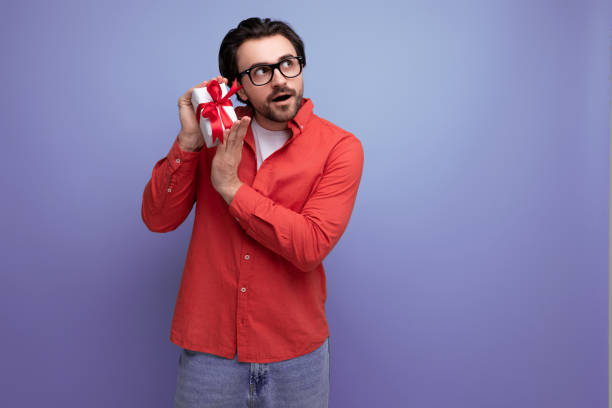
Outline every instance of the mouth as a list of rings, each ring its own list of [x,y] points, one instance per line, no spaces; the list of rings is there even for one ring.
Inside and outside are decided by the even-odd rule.
[[[281,102],[281,103],[286,101],[291,98],[292,95],[290,94],[281,94],[272,99],[271,101],[275,103]]]

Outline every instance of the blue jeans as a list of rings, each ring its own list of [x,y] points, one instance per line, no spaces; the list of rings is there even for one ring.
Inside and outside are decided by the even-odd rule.
[[[330,358],[329,336],[320,347],[310,353],[280,362],[260,363],[238,362],[237,357],[233,360],[211,354],[182,349],[180,354],[174,408],[181,408],[306,408],[327,408],[330,388]]]

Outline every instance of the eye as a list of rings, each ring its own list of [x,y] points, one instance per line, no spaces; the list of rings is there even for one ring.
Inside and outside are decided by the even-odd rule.
[[[262,66],[254,69],[253,74],[257,76],[265,76],[269,74],[270,68],[266,66]]]
[[[289,68],[293,66],[295,62],[294,63],[294,59],[286,59],[281,62],[281,66],[285,68]]]

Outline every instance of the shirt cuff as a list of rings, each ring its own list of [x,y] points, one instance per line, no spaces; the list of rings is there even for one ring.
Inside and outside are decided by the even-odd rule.
[[[194,152],[187,151],[182,149],[178,143],[178,137],[176,138],[167,156],[168,161],[172,172],[175,172],[181,168],[186,171],[189,171],[196,167],[198,158],[202,150]]]
[[[254,212],[259,193],[258,193],[250,186],[243,182],[239,189],[238,189],[231,202],[229,208],[230,214],[235,217],[235,219],[241,223],[245,222],[245,229],[248,225],[248,221],[250,217]]]

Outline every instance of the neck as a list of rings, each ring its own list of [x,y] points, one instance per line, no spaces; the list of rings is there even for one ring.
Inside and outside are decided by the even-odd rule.
[[[255,119],[259,125],[265,129],[270,130],[283,130],[288,129],[288,122],[279,122],[273,121],[259,114],[259,112],[255,111]]]

